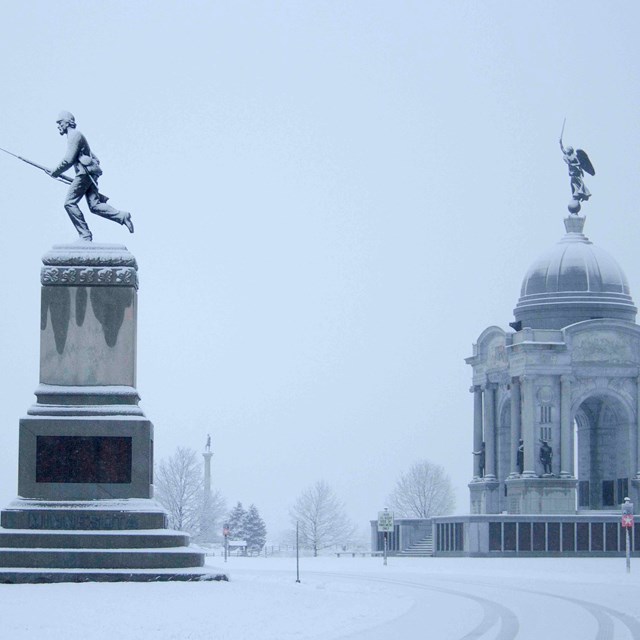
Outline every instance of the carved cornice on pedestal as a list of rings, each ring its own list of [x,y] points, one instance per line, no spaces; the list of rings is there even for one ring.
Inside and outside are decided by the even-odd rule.
[[[98,244],[84,242],[64,245],[55,245],[52,250],[45,254],[42,259],[43,265],[41,272],[41,284],[48,286],[62,285],[73,286],[129,286],[138,287],[137,264],[134,256],[128,251],[124,245]]]

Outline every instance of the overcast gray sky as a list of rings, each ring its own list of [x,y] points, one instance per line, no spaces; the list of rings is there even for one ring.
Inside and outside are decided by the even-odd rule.
[[[214,451],[214,482],[230,502],[256,503],[267,521],[272,541],[288,526],[288,508],[302,489],[322,477],[335,488],[362,529],[384,504],[398,474],[423,456],[444,465],[456,487],[459,513],[468,511],[472,417],[471,370],[463,363],[480,333],[489,325],[508,326],[525,271],[537,255],[560,238],[571,189],[557,140],[566,115],[565,143],[587,149],[598,174],[587,183],[594,196],[585,207],[587,236],[618,258],[636,297],[640,289],[637,237],[637,188],[640,165],[638,4],[634,2],[230,2],[67,2],[4,3],[0,12],[0,69],[3,117],[0,146],[48,165],[56,165],[66,148],[54,125],[57,112],[70,109],[103,164],[101,187],[115,206],[133,211],[136,233],[88,215],[96,241],[126,244],[140,263],[138,385],[146,415],[155,423],[156,459],[166,457],[179,445],[202,449],[210,432]],[[0,409],[0,500],[4,505],[16,495],[18,421],[32,403],[38,381],[40,258],[53,244],[76,239],[63,208],[64,186],[5,155],[1,156],[2,378]]]

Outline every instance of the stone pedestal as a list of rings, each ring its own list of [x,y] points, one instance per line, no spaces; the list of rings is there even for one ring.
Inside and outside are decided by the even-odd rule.
[[[576,496],[577,480],[572,478],[542,477],[544,478],[515,478],[506,480],[509,514],[576,514]]]
[[[204,554],[189,547],[188,534],[167,530],[167,515],[153,500],[153,426],[140,409],[136,381],[137,299],[137,265],[134,257],[124,246],[84,243],[56,246],[43,257],[41,301],[40,383],[36,391],[37,402],[20,421],[18,499],[1,512],[0,547],[0,582],[169,579],[221,579],[203,570]]]
[[[469,485],[471,505],[470,506],[471,514],[482,514],[499,513],[499,492],[500,484],[496,479],[483,478],[472,481]]]

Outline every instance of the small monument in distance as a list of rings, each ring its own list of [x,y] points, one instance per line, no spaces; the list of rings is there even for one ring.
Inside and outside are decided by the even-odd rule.
[[[20,421],[19,446],[18,498],[0,513],[0,582],[135,581],[227,579],[204,568],[204,553],[189,546],[189,534],[167,529],[167,514],[153,499],[153,426],[141,410],[136,385],[137,301],[138,278],[136,258],[123,246],[82,241],[54,246],[44,257],[41,275],[40,352],[40,381],[35,393],[37,401]],[[90,184],[86,191],[97,194],[97,185]],[[121,216],[123,226],[131,217]],[[72,156],[71,165],[82,161]]]

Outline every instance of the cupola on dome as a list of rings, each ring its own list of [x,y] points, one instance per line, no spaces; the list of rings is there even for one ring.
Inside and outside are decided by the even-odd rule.
[[[583,233],[585,217],[572,215],[565,219],[566,235],[553,247],[538,258],[530,267],[523,280],[520,297],[513,314],[520,328],[559,329],[577,322],[599,318],[618,319],[635,322],[637,310],[631,297],[627,279],[616,260],[605,251],[595,246]]]

